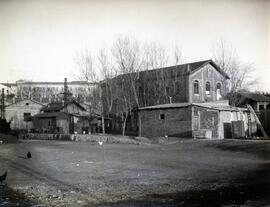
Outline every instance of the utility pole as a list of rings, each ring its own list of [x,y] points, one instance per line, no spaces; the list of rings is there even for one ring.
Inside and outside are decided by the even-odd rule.
[[[1,99],[1,119],[4,119],[5,117],[5,101],[4,88],[2,88]]]

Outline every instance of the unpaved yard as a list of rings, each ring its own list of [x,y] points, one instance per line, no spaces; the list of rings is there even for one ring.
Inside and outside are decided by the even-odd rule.
[[[263,206],[270,203],[270,184],[269,141],[251,141],[229,140],[217,141],[195,140],[185,140],[169,144],[128,145],[124,144],[105,144],[101,146],[92,143],[82,142],[36,141],[31,140],[15,144],[0,145],[0,167],[1,173],[7,168],[8,175],[5,187],[0,189],[2,206],[33,206],[40,204],[40,206],[159,206]],[[28,150],[32,152],[32,159],[23,159]]]

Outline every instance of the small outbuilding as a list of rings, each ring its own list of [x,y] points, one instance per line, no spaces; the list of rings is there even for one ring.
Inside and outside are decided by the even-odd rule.
[[[152,137],[175,137],[220,139],[245,137],[257,131],[257,126],[254,115],[250,113],[246,108],[233,107],[229,106],[227,101],[222,101],[218,102],[198,103],[175,103],[152,106],[140,108],[138,113],[139,119],[139,136]]]
[[[88,133],[90,129],[90,119],[89,114],[84,107],[75,101],[71,101],[66,104],[59,102],[51,103],[41,109],[41,113],[37,114],[38,115],[33,116],[33,131],[41,133],[51,133],[70,134],[77,133],[81,134],[84,133]]]
[[[247,104],[251,105],[254,110],[254,111],[258,112],[262,110],[265,110],[270,109],[270,98],[262,94],[249,92],[237,92],[234,96],[235,101],[237,106],[244,106]]]
[[[16,130],[30,130],[33,126],[31,121],[31,117],[36,114],[40,113],[40,111],[44,106],[44,105],[38,102],[29,99],[25,99],[20,101],[19,101],[9,105],[5,107],[5,117],[8,122],[10,122],[10,125],[11,129]]]

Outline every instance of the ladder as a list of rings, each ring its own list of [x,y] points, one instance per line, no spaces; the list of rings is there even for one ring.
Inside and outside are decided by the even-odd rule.
[[[251,111],[251,115],[252,113],[255,119],[255,123],[256,122],[259,128],[262,133],[264,138],[268,138],[268,136],[265,131],[259,119],[253,109],[248,103],[247,106],[248,109],[250,113]],[[250,124],[251,122],[251,117],[249,112],[248,114],[248,120]]]

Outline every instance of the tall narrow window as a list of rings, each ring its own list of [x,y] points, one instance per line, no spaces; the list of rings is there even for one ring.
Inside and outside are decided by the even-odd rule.
[[[210,82],[208,80],[206,83],[206,94],[209,95],[210,95]]]
[[[217,83],[216,89],[221,91],[221,83]]]
[[[200,81],[196,80],[194,82],[194,94],[199,94],[199,82]]]
[[[221,83],[217,83],[216,88],[216,92],[217,100],[221,100],[222,99],[221,90]]]

